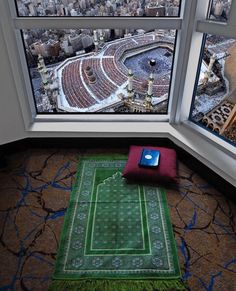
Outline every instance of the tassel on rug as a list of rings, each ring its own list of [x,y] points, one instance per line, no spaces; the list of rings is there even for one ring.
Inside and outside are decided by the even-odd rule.
[[[128,280],[80,280],[76,281],[62,280],[54,280],[49,288],[49,291],[66,291],[64,290],[73,291],[152,291],[156,290],[160,291],[181,290],[185,290],[186,288],[185,283],[178,279],[174,279],[170,280]]]

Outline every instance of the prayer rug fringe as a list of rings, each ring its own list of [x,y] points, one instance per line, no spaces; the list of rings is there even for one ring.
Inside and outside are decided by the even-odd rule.
[[[52,282],[49,288],[49,291],[66,291],[64,290],[73,291],[152,291],[157,290],[161,291],[180,290],[185,290],[186,288],[185,284],[179,279],[170,279],[166,280],[161,280],[80,280],[74,281],[60,280],[56,280]]]

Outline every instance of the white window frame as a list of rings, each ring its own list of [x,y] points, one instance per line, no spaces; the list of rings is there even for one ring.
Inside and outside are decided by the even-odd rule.
[[[131,121],[168,122],[170,119],[170,112],[175,111],[176,103],[174,96],[179,95],[179,83],[180,76],[174,73],[180,70],[184,57],[184,53],[180,53],[184,50],[184,45],[187,34],[187,30],[190,12],[193,7],[194,0],[182,0],[181,17],[161,18],[156,17],[148,18],[137,17],[133,18],[120,17],[116,18],[112,17],[95,18],[93,17],[89,18],[53,17],[17,17],[15,3],[12,1],[2,1],[0,8],[4,13],[0,15],[5,28],[4,33],[9,53],[11,56],[11,64],[18,92],[18,96],[23,96],[19,98],[26,128],[36,122],[41,122],[66,121],[70,122],[75,121],[118,121],[122,122]],[[74,28],[78,27],[83,28],[125,28],[130,27],[134,28],[155,29],[176,29],[178,35],[176,45],[175,58],[173,68],[171,89],[169,96],[169,104],[167,114],[144,114],[140,115],[118,114],[111,115],[105,114],[98,114],[94,113],[83,115],[68,114],[64,115],[45,114],[41,115],[36,113],[33,94],[29,77],[21,35],[19,29],[26,29],[37,28]],[[19,75],[23,76],[24,80],[19,80]],[[17,46],[18,50],[14,50]]]
[[[20,104],[26,132],[28,137],[100,137],[167,137],[183,148],[231,183],[236,186],[235,168],[236,148],[230,144],[190,121],[189,115],[202,43],[203,33],[218,34],[236,38],[236,16],[236,0],[232,0],[230,16],[228,23],[218,23],[206,19],[209,3],[205,0],[182,0],[182,6],[180,18],[121,18],[77,18],[63,18],[57,23],[58,18],[35,18],[17,17],[14,1],[0,1],[0,21],[3,28],[4,38],[9,54],[11,67]],[[97,114],[75,115],[42,115],[36,114],[23,45],[19,29],[24,28],[34,28],[36,27],[63,28],[84,27],[105,28],[109,27],[120,28],[132,27],[137,28],[178,29],[171,88],[169,99],[168,115],[127,115],[123,114],[115,115]]]
[[[175,116],[174,125],[180,125],[196,132],[200,136],[207,139],[211,143],[215,144],[218,148],[236,158],[236,148],[231,144],[217,136],[213,134],[209,131],[194,123],[189,120],[189,116],[195,84],[196,78],[196,73],[198,68],[200,53],[201,53],[202,43],[204,33],[207,33],[215,35],[220,35],[231,38],[236,38],[236,17],[232,17],[236,15],[236,0],[232,0],[231,8],[228,22],[226,23],[222,22],[222,23],[210,20],[206,20],[208,12],[209,5],[208,1],[203,0],[199,0],[197,6],[194,24],[195,29],[192,34],[192,38],[190,50],[189,55],[189,59],[182,99],[180,97],[179,100],[177,113]]]

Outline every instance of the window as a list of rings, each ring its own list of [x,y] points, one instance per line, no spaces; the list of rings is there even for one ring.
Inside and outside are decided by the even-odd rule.
[[[165,29],[169,26],[166,19],[163,29],[158,29],[158,26],[153,29],[151,23],[142,28],[142,18],[173,18],[180,17],[181,0],[143,1],[132,0],[110,1],[104,1],[38,0],[15,0],[16,8],[15,13],[19,18],[23,17],[37,19],[50,17],[51,23],[55,23],[55,27],[42,27],[27,29],[22,29],[22,35],[35,106],[36,114],[63,114],[68,113],[83,114],[100,113],[111,114],[115,113],[130,114],[168,114],[169,98],[171,88],[176,38],[176,29]],[[59,18],[70,17],[78,21],[76,27],[61,28],[57,20]],[[118,27],[109,28],[107,17],[112,17],[118,23]],[[120,17],[131,20],[125,28],[120,26]],[[80,26],[80,18],[84,18],[86,26]],[[139,17],[140,27],[132,17]],[[179,28],[175,24],[173,28]]]
[[[199,49],[200,55],[199,63],[196,67],[197,73],[195,84],[192,103],[191,105],[189,119],[203,129],[212,134],[209,138],[213,139],[213,135],[219,137],[235,146],[236,142],[236,89],[235,85],[236,81],[235,73],[236,55],[236,32],[234,20],[230,15],[233,15],[230,9],[235,9],[231,1],[221,1],[217,0],[211,2],[209,14],[211,19],[219,21],[220,23],[203,21],[199,21],[197,30],[202,31],[201,37],[203,36],[202,43],[198,35],[198,47],[203,46]],[[227,25],[220,22],[227,22]]]
[[[209,11],[208,16],[209,14],[209,19],[212,20],[222,22],[226,22],[228,21],[231,4],[231,0],[224,0],[226,1],[218,0],[211,0],[210,3]]]
[[[5,2],[1,5],[6,13],[5,20],[14,26],[16,37],[12,34],[11,25],[6,25],[4,32],[10,55],[14,75],[18,74],[23,79],[15,78],[24,117],[28,124],[38,120],[62,120],[78,120],[78,116],[92,116],[93,120],[109,120],[110,116],[116,120],[170,121],[172,125],[180,124],[189,126],[207,138],[219,142],[218,135],[224,136],[225,140],[229,140],[228,135],[222,134],[222,130],[229,131],[225,124],[232,125],[234,118],[230,123],[225,114],[222,127],[216,127],[206,123],[205,115],[209,114],[224,98],[229,89],[223,71],[225,62],[232,64],[234,57],[230,51],[235,39],[235,5],[233,1],[221,0],[206,1],[202,0],[192,1],[163,0],[158,2],[133,0],[96,2],[87,2],[63,0],[48,1],[40,0],[19,0]],[[220,49],[227,44],[227,52],[215,55],[211,53],[213,46]],[[202,84],[208,79],[215,79],[214,91]],[[156,9],[155,15],[148,14],[149,8]],[[234,84],[232,71],[230,83]],[[206,92],[212,95],[206,100]],[[230,104],[230,116],[234,109]],[[102,118],[93,117],[101,113]],[[141,15],[136,10],[143,11]],[[136,113],[132,116],[126,113]],[[29,104],[30,110],[26,109]]]
[[[168,109],[168,103],[175,46],[176,30],[151,30],[147,31],[142,29],[89,29],[37,29],[23,30],[22,33],[27,60],[37,113],[101,113],[143,113],[166,114]]]
[[[195,92],[195,96],[193,99],[192,109],[190,115],[191,120],[233,143],[236,143],[236,104],[236,79],[235,75],[236,59],[236,39],[230,39],[222,36],[206,34],[204,38],[202,52],[202,60],[199,66],[199,70]]]
[[[60,0],[10,0],[0,2],[0,20],[4,46],[3,55],[13,77],[10,81],[16,89],[25,128],[25,137],[54,136],[116,136],[133,137],[144,136],[167,137],[190,152],[230,182],[235,183],[235,98],[229,98],[234,104],[220,110],[223,114],[223,120],[216,114],[211,115],[217,107],[229,94],[235,83],[234,63],[235,57],[233,52],[236,35],[236,1],[218,0],[178,0],[147,0],[139,2],[135,0],[115,0],[116,6],[113,0],[96,2],[95,7],[91,7],[92,1]],[[64,98],[54,98],[57,90],[63,93],[64,88],[68,95],[79,91],[81,82],[92,93],[90,101],[102,105],[96,107],[95,103],[87,107],[92,110],[79,110],[77,105],[66,103]],[[66,78],[67,86],[61,81],[72,70],[78,83]],[[117,73],[114,82],[111,68],[119,64],[122,74]],[[215,117],[215,125],[206,122],[202,117],[210,115]],[[118,43],[121,49],[115,49],[119,62],[109,52]],[[107,80],[114,89],[114,100],[107,89]],[[140,69],[136,62],[146,60],[144,70]],[[112,102],[118,102],[118,94],[121,108],[112,108]],[[214,90],[210,90],[208,83],[215,80]],[[98,98],[106,94],[104,100],[109,100],[109,105]],[[84,8],[78,7],[77,2],[87,4]],[[151,8],[153,14],[148,16],[146,8]],[[104,84],[100,79],[104,76],[108,77]],[[227,44],[225,51],[217,53]],[[145,82],[139,82],[137,78],[144,78]],[[114,6],[120,12],[115,15]],[[99,63],[95,57],[101,55]],[[116,82],[120,84],[124,81],[123,86],[118,86]],[[157,111],[152,110],[154,106],[158,107]],[[79,98],[81,104],[86,101]],[[153,104],[153,100],[162,102]],[[6,107],[8,99],[3,102]],[[161,94],[154,96],[155,91]],[[214,48],[218,51],[214,56]],[[78,68],[80,74],[75,74]],[[140,95],[139,88],[143,90]],[[132,14],[133,8],[136,12]]]

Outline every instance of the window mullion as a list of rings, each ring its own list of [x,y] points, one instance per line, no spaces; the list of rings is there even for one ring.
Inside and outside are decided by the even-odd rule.
[[[198,20],[196,30],[199,32],[211,34],[215,35],[219,35],[231,38],[235,38],[236,36],[236,16],[235,18],[236,12],[236,1],[232,1],[230,10],[229,19],[227,23],[208,20]]]
[[[183,19],[182,28],[180,32],[179,30],[176,48],[176,53],[175,64],[173,74],[172,91],[170,95],[171,99],[171,105],[169,108],[170,113],[171,111],[170,120],[171,123],[178,123],[179,117],[180,108],[182,101],[184,85],[185,85],[185,78],[187,71],[188,59],[187,57],[189,54],[191,43],[192,33],[194,29],[196,8],[197,6],[197,2],[193,0],[194,1],[187,0],[184,6]]]
[[[16,89],[18,96],[19,103],[21,107],[22,112],[22,116],[24,120],[25,128],[28,128],[33,121],[33,117],[35,116],[35,107],[33,102],[27,102],[34,99],[29,99],[25,98],[30,92],[31,98],[32,98],[31,85],[26,89],[24,76],[23,71],[21,65],[22,58],[17,48],[19,48],[19,43],[23,47],[22,40],[19,40],[19,36],[20,32],[19,31],[15,31],[13,26],[11,17],[12,12],[10,9],[13,7],[9,7],[7,1],[0,1],[0,20],[3,31],[4,39],[1,41],[5,41],[9,56],[9,64],[10,64],[13,77],[15,83],[13,85]],[[27,73],[26,69],[24,73]],[[28,76],[28,74],[25,75]]]
[[[192,99],[193,92],[195,84],[197,68],[198,68],[199,58],[201,50],[203,34],[196,31],[197,19],[206,19],[207,14],[208,10],[208,1],[203,0],[199,0],[197,5],[196,14],[194,18],[194,27],[193,31],[188,33],[192,34],[191,40],[190,49],[185,55],[188,56],[188,62],[185,79],[182,80],[184,87],[183,91],[179,92],[183,95],[179,97],[178,108],[176,117],[175,122],[178,123],[188,120]]]
[[[229,14],[229,18],[228,25],[230,26],[234,26],[235,32],[236,30],[236,16],[235,18],[236,12],[236,1],[234,0],[231,3],[230,13]]]
[[[219,23],[203,20],[205,21],[198,21],[196,30],[199,32],[212,34],[215,35],[219,35],[231,38],[235,38],[236,36],[236,25],[231,25],[223,23]]]
[[[78,18],[64,17],[59,19],[55,17],[41,17],[39,18],[21,17],[13,19],[15,29],[23,29],[44,28],[48,28],[52,29],[59,28],[67,29],[80,28],[99,28],[104,29],[108,28],[114,29],[119,28],[123,29],[130,28],[155,29],[180,29],[183,21],[179,18],[134,18],[118,17],[88,18]]]

